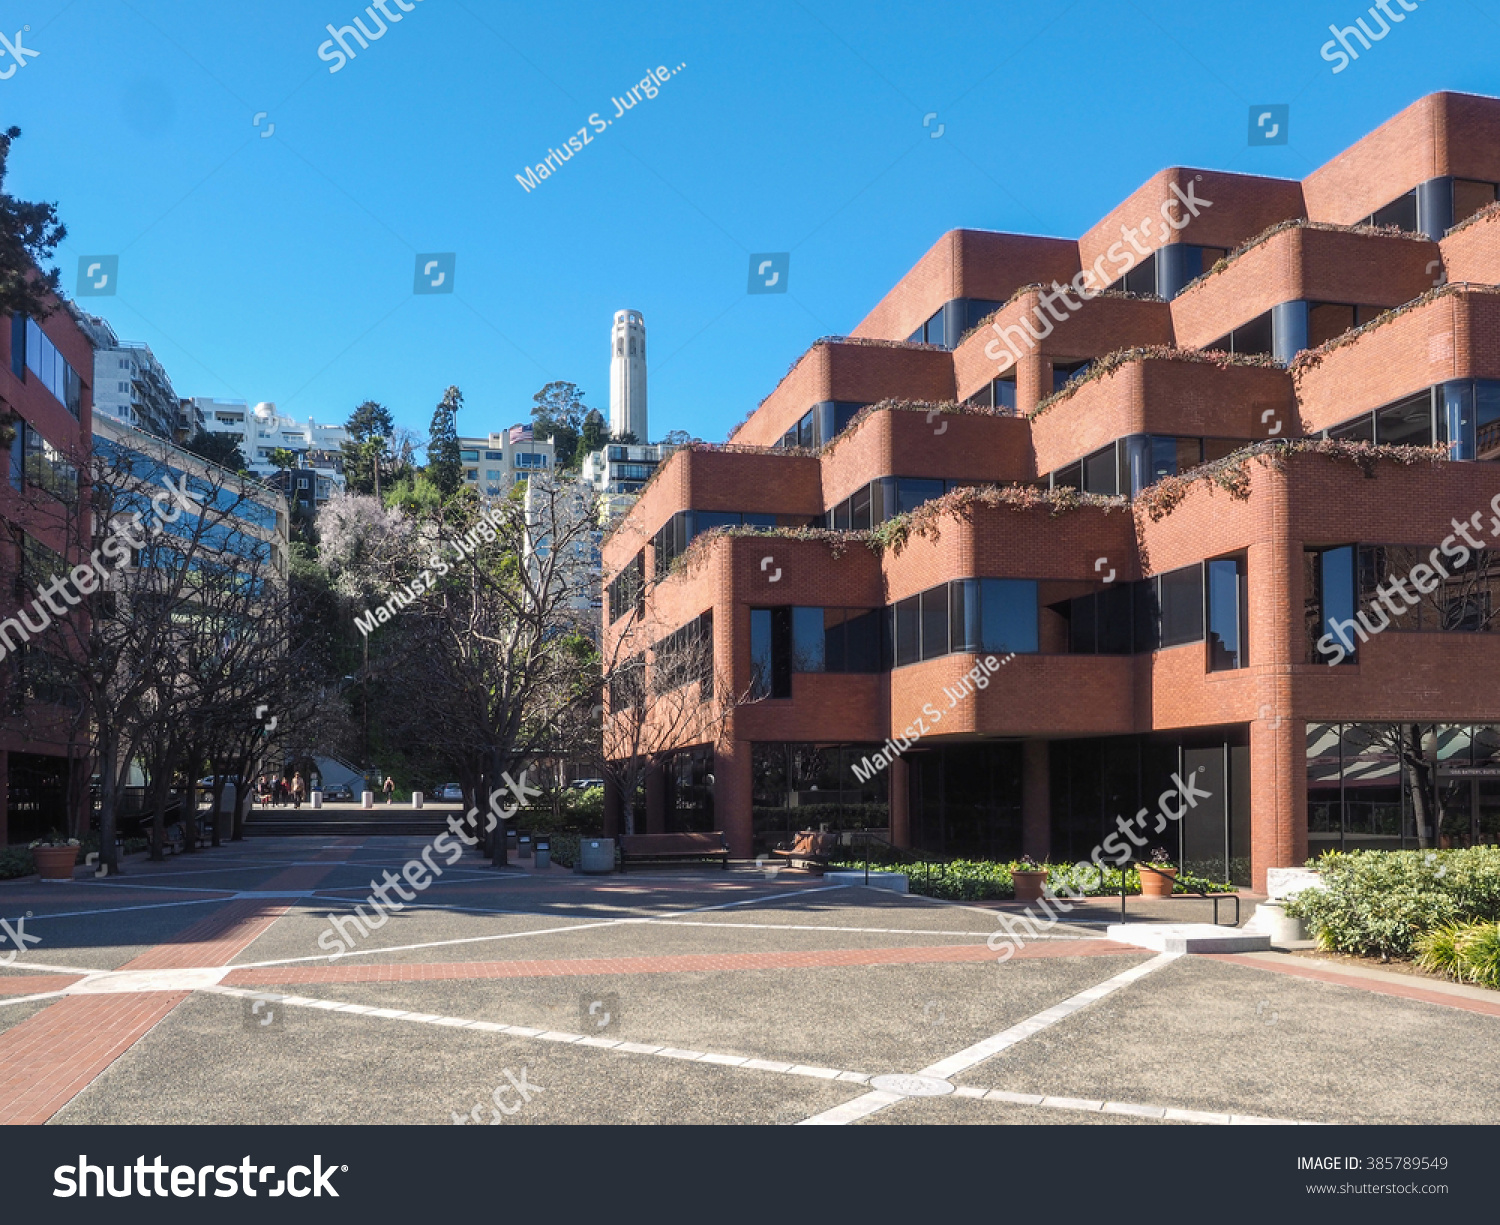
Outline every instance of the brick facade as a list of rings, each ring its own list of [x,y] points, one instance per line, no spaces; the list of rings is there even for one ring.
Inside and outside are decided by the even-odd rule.
[[[1443,238],[1346,228],[1432,179],[1451,175],[1500,183],[1500,100],[1441,93],[1419,101],[1300,183],[1207,171],[1163,170],[1077,242],[958,230],[943,236],[857,327],[854,341],[818,341],[722,450],[686,449],[672,456],[603,549],[606,582],[631,560],[655,532],[679,510],[773,513],[817,519],[878,478],[938,478],[987,486],[1026,486],[1132,436],[1290,443],[1443,383],[1500,376],[1500,220],[1484,216]],[[982,654],[956,652],[871,672],[795,671],[788,696],[739,702],[752,688],[752,608],[881,609],[955,579],[1023,579],[1037,582],[1037,650],[1017,654],[921,738],[921,751],[981,746],[1016,755],[1015,838],[1033,855],[1055,848],[1072,741],[1105,737],[1224,745],[1246,807],[1234,820],[1258,887],[1268,868],[1300,863],[1309,851],[1307,728],[1311,723],[1420,720],[1443,724],[1500,723],[1500,633],[1391,631],[1370,640],[1353,666],[1330,667],[1308,655],[1304,550],[1355,544],[1438,546],[1460,520],[1500,502],[1500,465],[1376,454],[1360,462],[1323,449],[1261,449],[1180,481],[1173,504],[1152,488],[1134,502],[955,495],[907,520],[908,531],[719,532],[695,541],[670,575],[648,588],[645,614],[605,625],[607,644],[630,632],[652,641],[712,608],[718,699],[734,703],[714,751],[713,819],[739,856],[756,851],[754,744],[877,745],[914,727],[928,705],[957,690]],[[1232,249],[1290,221],[1171,298],[1108,294],[1069,310],[1015,361],[1016,411],[963,406],[999,375],[994,329],[1042,319],[1039,287],[1073,278],[1189,182],[1211,205],[1178,233],[1154,225],[1158,240]],[[1237,559],[1244,580],[1239,665],[1213,669],[1207,609],[1200,640],[1128,655],[1074,652],[1068,601],[1215,559]],[[1367,308],[1359,330],[1296,362],[1196,357],[1196,351],[1274,309],[1325,302]],[[914,842],[933,803],[916,752],[888,769],[889,835]],[[777,441],[811,406],[830,399],[876,405],[813,455],[776,450]],[[955,298],[1005,303],[950,350],[904,339]],[[1098,359],[1122,354],[1032,415],[1055,388],[1053,365]]]

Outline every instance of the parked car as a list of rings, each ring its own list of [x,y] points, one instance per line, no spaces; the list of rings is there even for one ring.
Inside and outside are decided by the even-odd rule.
[[[439,786],[436,793],[436,798],[445,801],[462,801],[463,793],[460,784],[450,781]]]
[[[572,788],[581,791],[586,791],[592,788],[604,786],[604,780],[596,778],[576,779],[568,785]]]
[[[324,801],[335,802],[352,802],[355,798],[352,788],[346,784],[337,783],[327,785],[323,790]]]

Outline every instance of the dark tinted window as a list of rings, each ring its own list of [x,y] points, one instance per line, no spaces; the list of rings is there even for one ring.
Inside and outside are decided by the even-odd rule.
[[[1163,648],[1199,641],[1203,638],[1203,591],[1201,566],[1193,565],[1160,576],[1158,580],[1158,596],[1161,612],[1160,644]]]
[[[901,514],[908,513],[926,502],[942,496],[945,491],[944,481],[940,479],[916,478],[901,478],[897,481],[898,501],[898,509],[894,513]]]
[[[914,596],[895,604],[895,666],[904,666],[920,661],[920,599]]]
[[[931,659],[947,654],[949,650],[949,624],[948,587],[946,584],[924,591],[920,597],[922,629],[921,634],[922,638],[921,649],[923,659]]]
[[[1244,597],[1241,563],[1236,559],[1222,559],[1207,562],[1209,623],[1209,671],[1216,671],[1240,668],[1247,665],[1242,620]]]
[[[1395,226],[1407,231],[1417,231],[1417,200],[1415,188],[1375,212],[1369,219],[1370,224],[1378,226]]]
[[[980,581],[981,649],[987,653],[1034,653],[1038,651],[1038,592],[1035,580],[1011,579],[984,579]]]
[[[1119,493],[1116,453],[1116,447],[1112,444],[1086,457],[1083,463],[1084,489],[1089,493],[1112,495]]]
[[[821,672],[825,670],[825,636],[824,609],[816,607],[796,607],[792,611],[793,672]]]
[[[1431,394],[1427,391],[1417,396],[1380,410],[1375,415],[1376,441],[1382,445],[1429,446],[1433,441]]]

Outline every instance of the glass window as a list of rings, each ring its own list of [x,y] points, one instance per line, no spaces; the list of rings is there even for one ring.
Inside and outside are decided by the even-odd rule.
[[[1069,620],[1069,652],[1075,654],[1097,654],[1097,596],[1092,594],[1074,599],[1068,602]]]
[[[1116,284],[1124,292],[1135,294],[1154,295],[1156,291],[1156,255],[1154,251],[1128,270]]]
[[[1474,381],[1474,395],[1477,420],[1477,447],[1474,457],[1482,460],[1500,458],[1500,382],[1480,379]]]
[[[924,660],[936,658],[949,653],[949,628],[948,585],[944,584],[927,590],[920,595],[921,621],[921,656]]]
[[[1374,415],[1367,413],[1328,430],[1328,438],[1333,439],[1374,443]]]
[[[845,499],[830,512],[830,526],[836,530],[848,530],[851,526],[851,499]]]
[[[950,625],[949,632],[950,649],[956,653],[972,653],[980,651],[979,589],[977,580],[959,580],[949,584]]]
[[[1395,226],[1403,230],[1413,232],[1417,230],[1417,198],[1415,189],[1412,189],[1389,204],[1378,210],[1367,219],[1368,223],[1375,226]]]
[[[909,513],[928,501],[943,496],[946,484],[940,479],[916,478],[900,478],[896,483],[897,487],[898,509],[893,513],[900,514]]]
[[[1082,489],[1083,475],[1081,463],[1074,463],[1052,474],[1052,488],[1065,488]]]
[[[1224,458],[1249,444],[1243,440],[1229,439],[1214,439],[1210,438],[1202,440],[1202,463],[1211,463]]]
[[[1053,392],[1060,390],[1075,379],[1082,376],[1087,370],[1091,363],[1088,359],[1069,362],[1053,361]],[[1153,290],[1130,292],[1155,292]]]
[[[778,699],[791,697],[792,616],[789,608],[751,609],[751,694],[756,699],[772,698]]]
[[[792,610],[793,672],[825,672],[825,624],[824,609],[815,607],[797,607]]]
[[[20,491],[24,484],[25,436],[28,428],[24,420],[17,420],[14,426],[15,434],[10,449],[10,482],[13,489]]]
[[[1355,602],[1355,546],[1343,546],[1331,549],[1311,551],[1316,559],[1315,634],[1313,658],[1315,662],[1327,662],[1336,657],[1341,647],[1347,659],[1352,662],[1356,656],[1357,636],[1353,629]]]
[[[1380,445],[1430,446],[1433,442],[1432,398],[1429,391],[1375,412],[1375,438]]]
[[[1038,588],[1035,580],[986,578],[980,581],[981,650],[987,653],[1036,653],[1038,649]]]
[[[896,604],[894,608],[895,624],[895,666],[905,666],[920,661],[920,597],[913,596]]]
[[[478,450],[464,449],[460,451],[460,460],[466,462],[478,462]]]
[[[875,672],[881,670],[881,630],[883,610],[874,609],[866,611],[853,611],[844,625],[845,637],[845,667],[848,672]]]
[[[854,530],[866,530],[872,528],[871,501],[871,487],[867,485],[855,491],[849,501],[850,507],[850,527]]]
[[[1209,621],[1209,671],[1231,670],[1247,666],[1241,610],[1246,606],[1240,559],[1220,559],[1207,562]]]
[[[1200,641],[1203,637],[1203,583],[1201,566],[1193,565],[1158,576],[1158,597],[1161,614],[1160,646],[1164,648]]]
[[[18,422],[18,434],[24,437],[25,467],[25,483],[44,490],[63,501],[72,503],[77,497],[77,471],[73,464],[36,429]]]
[[[1133,642],[1133,613],[1132,584],[1123,583],[1106,587],[1096,595],[1096,644],[1099,654],[1131,654]]]
[[[505,458],[503,452],[490,450],[486,450],[484,454],[485,459],[489,461],[501,461]]]
[[[1116,448],[1114,444],[1110,445],[1086,457],[1083,462],[1083,487],[1085,491],[1096,494],[1113,495],[1119,493]]]

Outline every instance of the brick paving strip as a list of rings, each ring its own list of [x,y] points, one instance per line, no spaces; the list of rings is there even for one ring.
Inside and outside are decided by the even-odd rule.
[[[0,1034],[0,1124],[44,1124],[190,995],[190,991],[160,990],[66,996]],[[232,902],[184,930],[172,940],[130,961],[120,972],[133,972],[227,965],[291,907],[287,904],[278,905],[269,899]],[[280,873],[266,884],[273,888],[303,888],[300,882],[306,871],[297,867]],[[314,870],[319,880],[341,862],[336,858]],[[90,980],[107,979],[109,975],[93,975],[70,986],[88,988]],[[23,980],[34,990],[44,979],[28,976]],[[353,847],[340,847],[335,853],[347,860]]]
[[[1277,953],[1254,953],[1250,954],[1203,954],[1214,960],[1360,990],[1500,1017],[1500,993],[1440,980],[1427,980],[1364,967],[1335,965]]]
[[[412,963],[237,968],[223,979],[225,986],[346,982],[401,982],[565,976],[610,975],[817,968],[875,965],[982,962],[995,959],[995,954],[983,945],[947,945],[926,947],[720,954],[689,954],[631,957],[443,963]],[[1120,955],[1134,951],[1106,940],[1079,941],[1020,949],[1012,959]]]

